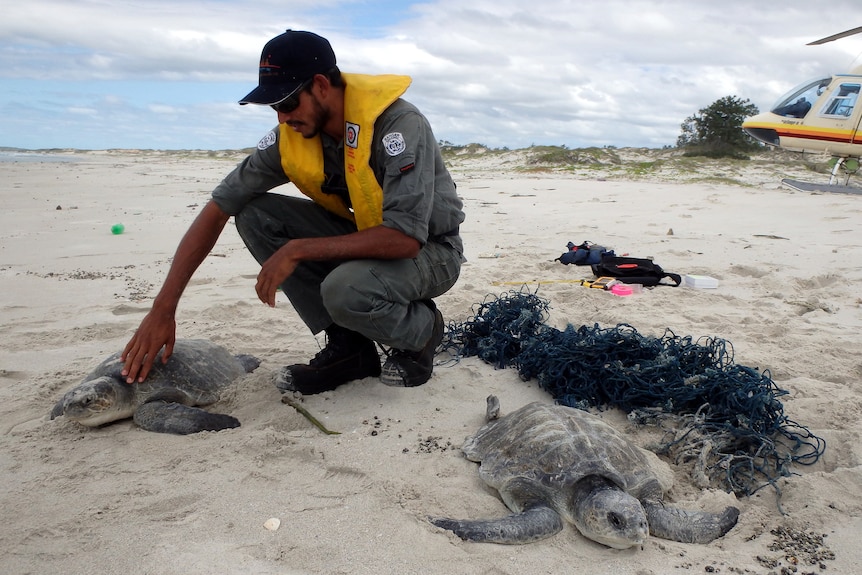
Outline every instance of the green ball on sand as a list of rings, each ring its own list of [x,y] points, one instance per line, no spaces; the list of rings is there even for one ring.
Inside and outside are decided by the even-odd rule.
[[[112,234],[117,235],[119,235],[123,233],[125,229],[125,226],[121,223],[117,223],[112,226],[111,229]]]

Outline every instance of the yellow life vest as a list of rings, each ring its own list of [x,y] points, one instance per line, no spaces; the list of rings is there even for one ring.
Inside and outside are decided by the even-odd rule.
[[[344,143],[345,177],[353,210],[337,195],[324,193],[321,188],[324,181],[323,154],[320,136],[308,140],[284,123],[279,126],[279,149],[282,168],[287,176],[301,192],[332,213],[355,222],[359,230],[382,224],[382,201],[383,191],[370,165],[374,126],[376,120],[384,110],[404,93],[412,80],[409,76],[342,74],[346,83],[344,97],[345,138]]]

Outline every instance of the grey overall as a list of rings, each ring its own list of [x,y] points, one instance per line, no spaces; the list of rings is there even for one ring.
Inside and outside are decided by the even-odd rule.
[[[343,262],[303,262],[281,286],[296,311],[313,333],[317,333],[334,322],[380,343],[401,349],[418,350],[425,344],[433,321],[433,311],[420,301],[440,296],[454,285],[460,272],[461,254],[449,244],[431,239],[423,246],[415,260],[355,260]],[[331,213],[309,200],[276,194],[266,194],[251,201],[235,218],[237,229],[249,250],[259,263],[263,263],[286,242],[293,238],[322,237],[351,233],[357,231],[354,224]]]

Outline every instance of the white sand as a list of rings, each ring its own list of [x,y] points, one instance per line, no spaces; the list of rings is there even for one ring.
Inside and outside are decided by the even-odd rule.
[[[264,363],[212,408],[240,418],[240,429],[182,437],[142,432],[130,420],[91,430],[47,415],[58,396],[129,339],[162,281],[179,238],[211,190],[238,158],[148,153],[73,154],[74,162],[0,162],[0,324],[0,573],[335,574],[704,573],[778,573],[793,561],[774,548],[776,528],[827,535],[824,545],[836,558],[798,567],[800,573],[854,573],[862,562],[862,386],[862,196],[794,193],[778,186],[779,174],[735,167],[735,177],[755,185],[619,180],[548,173],[520,176],[489,164],[459,164],[455,173],[469,219],[462,228],[469,261],[457,286],[437,302],[449,322],[469,319],[473,305],[525,282],[543,281],[538,294],[551,301],[551,325],[629,323],[643,333],[720,337],[733,343],[737,363],[768,370],[789,395],[782,398],[787,415],[829,442],[826,453],[815,466],[793,468],[797,475],[781,481],[783,517],[771,488],[739,501],[720,490],[701,491],[680,469],[668,500],[683,507],[716,509],[733,502],[742,510],[739,524],[726,537],[704,546],[650,539],[642,549],[615,551],[586,540],[571,527],[543,542],[515,547],[467,543],[428,524],[426,516],[488,517],[504,514],[504,505],[479,481],[476,464],[464,460],[456,446],[482,423],[486,395],[498,394],[505,412],[548,395],[510,370],[496,370],[474,358],[437,368],[429,384],[415,389],[392,389],[369,378],[305,400],[306,407],[340,435],[327,437],[281,401],[269,378],[276,367],[309,359],[319,348],[284,298],[274,311],[257,301],[253,288],[257,267],[231,225],[188,288],[179,312],[179,337],[207,337],[238,353],[256,354]],[[589,275],[585,269],[553,262],[569,242],[595,241],[635,256],[652,256],[668,271],[709,275],[721,281],[717,290],[661,288],[623,299],[569,282]],[[625,425],[621,414],[605,413],[636,440],[645,432]],[[263,522],[279,517],[281,529],[268,532]],[[111,235],[111,225],[122,222],[126,233]]]

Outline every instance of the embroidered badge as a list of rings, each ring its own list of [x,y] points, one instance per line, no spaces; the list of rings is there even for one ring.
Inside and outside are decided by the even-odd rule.
[[[406,150],[406,144],[403,135],[398,132],[395,132],[384,135],[382,139],[382,142],[387,152],[391,156],[397,156]]]
[[[358,139],[360,128],[360,126],[356,124],[350,122],[346,122],[345,133],[345,144],[349,147],[354,148],[358,148]]]
[[[275,131],[270,131],[258,142],[257,147],[260,150],[264,150],[276,143],[277,137]]]

